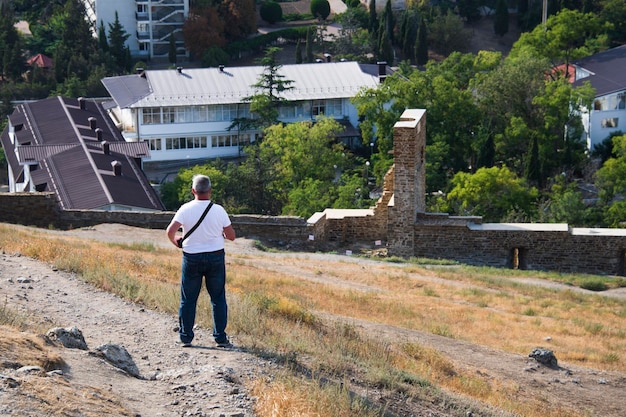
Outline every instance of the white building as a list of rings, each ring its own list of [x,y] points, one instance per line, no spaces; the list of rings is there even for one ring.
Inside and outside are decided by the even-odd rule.
[[[189,13],[189,0],[83,0],[86,9],[87,15],[93,26],[95,34],[102,21],[108,35],[109,23],[115,22],[115,13],[117,12],[119,21],[129,36],[127,42],[132,56],[145,59],[168,57],[170,38],[170,34],[174,34],[176,41],[178,55],[185,55],[182,33],[182,26]]]
[[[626,132],[626,45],[622,45],[579,60],[574,62],[575,70],[575,78],[573,85],[578,86],[587,81],[596,89],[596,95],[592,109],[582,114],[583,122],[588,148],[592,151],[594,147],[602,142],[612,134],[619,132]]]
[[[127,141],[145,141],[149,143],[150,156],[142,162],[183,161],[233,157],[240,156],[242,146],[254,140],[259,132],[228,130],[235,118],[249,117],[249,105],[244,98],[261,93],[252,87],[259,79],[265,68],[261,65],[229,68],[176,69],[143,71],[139,74],[104,78],[102,82],[115,102],[106,106]],[[290,102],[279,109],[279,119],[284,122],[313,120],[322,115],[336,118],[346,127],[343,141],[360,140],[357,111],[350,99],[364,88],[376,88],[388,70],[387,65],[361,65],[355,62],[325,62],[319,63],[281,66],[278,72],[286,80],[291,80],[293,88],[284,92],[283,97]]]

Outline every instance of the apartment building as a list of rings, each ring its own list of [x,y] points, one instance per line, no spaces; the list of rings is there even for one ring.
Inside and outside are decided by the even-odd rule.
[[[575,70],[575,78],[573,85],[578,86],[585,82],[590,82],[597,92],[592,107],[582,114],[583,124],[585,131],[585,137],[589,150],[593,150],[594,147],[602,142],[612,134],[620,132],[626,132],[626,45],[622,45],[579,60],[573,63]]]
[[[95,32],[102,22],[108,34],[109,24],[115,22],[115,13],[117,12],[119,21],[129,35],[127,42],[132,56],[140,59],[167,58],[170,46],[170,34],[175,36],[178,55],[186,55],[182,33],[182,26],[189,14],[189,0],[83,0],[88,18],[92,24]]]
[[[236,118],[250,117],[249,103],[244,98],[261,93],[253,87],[265,69],[261,66],[231,67],[221,66],[217,68],[147,70],[137,74],[104,78],[102,82],[114,101],[104,104],[126,140],[132,142],[148,142],[151,156],[143,158],[143,163],[185,161],[234,157],[241,155],[242,147],[256,139],[259,131],[233,129],[231,125]],[[390,70],[384,63],[371,65],[360,64],[356,62],[324,62],[311,64],[283,65],[278,72],[286,79],[292,81],[292,89],[285,91],[281,96],[289,102],[279,108],[279,119],[283,122],[314,121],[320,116],[333,117],[346,127],[340,138],[347,145],[361,143],[357,110],[350,100],[365,88],[376,88]]]

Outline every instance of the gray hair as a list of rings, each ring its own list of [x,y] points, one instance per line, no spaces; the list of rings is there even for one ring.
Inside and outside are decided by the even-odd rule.
[[[192,183],[192,187],[197,193],[202,194],[209,192],[211,189],[211,182],[209,177],[205,175],[197,174],[193,176]]]

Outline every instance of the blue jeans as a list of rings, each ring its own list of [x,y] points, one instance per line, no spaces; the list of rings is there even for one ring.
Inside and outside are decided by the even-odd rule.
[[[213,338],[219,343],[228,339],[225,330],[227,323],[227,305],[225,293],[225,283],[226,277],[224,251],[193,254],[183,253],[182,266],[181,294],[179,310],[179,332],[180,340],[185,343],[190,343],[194,337],[193,327],[195,322],[197,302],[202,286],[203,277],[205,278],[206,286],[211,300],[213,315]]]

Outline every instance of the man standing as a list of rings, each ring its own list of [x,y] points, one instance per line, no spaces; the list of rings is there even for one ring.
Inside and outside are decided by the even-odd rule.
[[[193,175],[192,186],[193,200],[182,205],[176,213],[167,228],[167,235],[172,244],[183,249],[180,304],[179,309],[179,332],[180,344],[184,347],[189,347],[194,337],[193,329],[195,321],[197,302],[202,286],[203,276],[211,300],[213,315],[213,337],[218,347],[231,347],[230,342],[225,331],[227,323],[227,305],[225,293],[226,274],[225,267],[224,238],[233,241],[236,235],[228,215],[222,206],[211,202],[211,183],[209,177],[204,175]],[[183,238],[175,236],[182,226]]]

